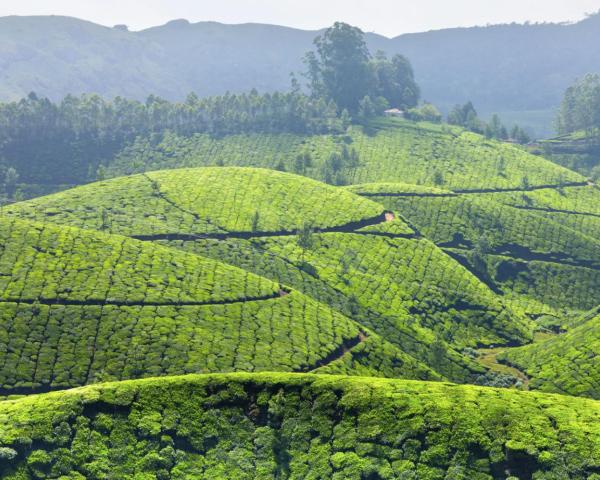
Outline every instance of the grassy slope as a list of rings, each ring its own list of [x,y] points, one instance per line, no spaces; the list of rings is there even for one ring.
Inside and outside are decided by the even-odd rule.
[[[600,360],[598,356],[600,349],[600,315],[596,308],[592,317],[565,333],[548,339],[542,342],[511,350],[500,356],[503,360],[515,365],[524,371],[532,378],[531,387],[544,391],[566,393],[573,395],[582,395],[600,399]]]
[[[0,466],[2,479],[48,478],[79,479],[112,476],[118,478],[194,478],[217,479],[285,478],[304,479],[418,478],[424,480],[471,478],[475,480],[544,478],[595,479],[600,465],[600,406],[597,401],[552,395],[437,383],[280,374],[237,374],[164,378],[90,386],[81,389],[0,402],[0,453],[5,457]]]
[[[170,243],[175,246],[217,258],[283,282],[325,303],[332,305],[449,377],[464,382],[477,367],[465,358],[448,349],[448,345],[458,351],[467,346],[475,347],[479,342],[484,344],[526,341],[530,337],[527,322],[504,307],[491,291],[460,265],[441,252],[427,240],[388,239],[377,236],[331,233],[316,236],[314,248],[303,254],[290,237],[252,241],[204,242]],[[305,264],[310,264],[312,272],[307,273]],[[438,351],[432,344],[443,350]]]
[[[125,235],[143,235],[173,233],[214,233],[227,231],[252,232],[254,216],[258,213],[257,231],[268,232],[284,230],[294,231],[307,221],[313,222],[314,228],[331,228],[381,215],[384,209],[380,205],[340,189],[335,189],[313,180],[271,170],[240,168],[208,168],[155,172],[96,183],[4,208],[7,214],[16,213],[22,218],[47,219],[55,223],[105,230]]]
[[[579,213],[593,212],[600,193],[592,187],[565,188],[558,191],[551,189],[512,193],[454,195],[450,192],[420,187],[386,184],[354,185],[348,189],[363,194],[387,207],[401,212],[418,231],[437,244],[462,257],[476,274],[493,287],[500,289],[513,298],[516,305],[533,314],[559,312],[564,308],[585,311],[593,306],[595,293],[600,285],[600,230],[595,231],[590,224],[581,229],[580,218],[592,218]],[[541,210],[520,207],[518,200],[524,197],[535,199]],[[477,247],[483,262],[473,257],[473,251]],[[555,213],[558,209],[569,213]]]
[[[249,239],[204,239],[191,236],[191,241],[171,241],[167,244],[230,263],[293,287],[340,310],[454,380],[464,380],[478,368],[467,359],[449,350],[444,342],[456,349],[482,344],[520,342],[529,338],[527,321],[505,308],[494,294],[474,276],[426,240],[415,238],[411,229],[397,215],[394,221],[346,232],[317,234],[313,248],[302,253],[292,235]],[[158,233],[154,220],[175,212],[193,212],[199,224],[207,224],[208,215],[213,226],[247,232],[255,210],[259,208],[260,218],[257,236],[270,231],[284,233],[292,225],[315,220],[318,228],[340,225],[382,213],[385,209],[380,205],[346,191],[296,176],[266,170],[211,168],[157,172],[148,175],[154,180],[154,191],[162,192],[161,203],[157,204],[151,190],[131,190],[131,178],[118,179],[98,184],[93,192],[84,187],[13,206],[8,211],[18,216],[40,218],[50,207],[53,222],[98,227],[87,213],[110,200],[113,191],[117,200],[107,215],[117,217],[111,224],[111,231],[131,235],[151,231]],[[170,222],[167,232],[187,235],[194,234],[193,223],[182,221],[179,226]],[[442,355],[429,347],[436,341],[436,335],[440,336]],[[128,224],[126,220],[130,205],[136,205],[131,210],[136,219]],[[285,213],[296,208],[293,222]]]
[[[543,189],[527,192],[510,192],[487,194],[483,196],[498,202],[531,212],[597,239],[600,238],[600,187],[590,185],[585,187],[567,187],[559,189]]]
[[[109,170],[112,176],[125,175],[147,170],[214,165],[218,164],[275,168],[282,161],[288,171],[292,171],[295,155],[309,151],[313,158],[313,166],[303,173],[310,177],[323,180],[322,165],[332,152],[341,152],[344,145],[355,149],[359,155],[359,165],[343,167],[341,176],[346,183],[393,182],[434,185],[436,181],[436,171],[440,173],[443,187],[452,189],[511,188],[522,186],[525,178],[530,185],[558,184],[584,181],[583,177],[515,146],[486,139],[478,135],[445,126],[396,120],[375,121],[367,130],[353,126],[345,136],[252,135],[232,136],[216,139],[203,134],[188,138],[169,135],[159,142],[142,139],[124,150],[116,159]]]
[[[369,368],[383,375],[436,379],[435,374],[411,357],[336,311],[295,291],[282,295],[279,285],[261,277],[214,260],[153,244],[75,228],[4,218],[0,223],[0,347],[4,354],[0,363],[0,388],[6,392],[40,388],[58,388],[83,384],[101,379],[122,379],[146,376],[198,372],[274,370],[287,371],[314,369],[337,358],[336,351],[353,347],[364,334],[369,335],[369,348],[376,357],[372,363],[365,354],[356,363],[357,368]]]

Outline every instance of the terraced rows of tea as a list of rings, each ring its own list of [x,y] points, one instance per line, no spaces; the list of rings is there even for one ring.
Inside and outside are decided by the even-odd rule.
[[[185,211],[206,223],[208,212],[213,212],[209,220],[220,232],[201,235],[187,230],[188,223],[184,222],[178,231],[167,230],[160,234],[153,222],[160,212],[153,211],[152,196],[147,203],[137,190],[129,190],[119,185],[120,179],[97,184],[98,196],[94,195],[90,186],[14,206],[6,212],[26,218],[50,218],[52,222],[89,226],[87,213],[109,196],[105,191],[117,191],[120,204],[113,206],[117,216],[130,204],[146,205],[146,211],[137,210],[138,221],[134,225],[119,221],[111,222],[111,209],[105,215],[113,232],[156,241],[238,266],[297,289],[319,301],[330,305],[382,336],[402,350],[449,378],[463,382],[483,373],[483,369],[460,351],[480,345],[528,342],[532,336],[528,318],[507,308],[501,299],[475,276],[428,241],[417,236],[401,217],[376,203],[346,191],[292,175],[265,170],[230,168],[191,169],[150,173],[155,191],[159,191],[163,204],[180,212]],[[296,209],[298,228],[309,222],[313,231],[310,248],[301,248],[295,236],[290,234],[289,209]],[[282,188],[274,186],[281,180],[290,193],[283,202]],[[306,190],[313,192],[310,205],[303,198]],[[258,217],[258,229],[247,223]],[[227,190],[230,182],[238,188]],[[149,227],[140,223],[148,218]],[[152,230],[154,235],[139,235]],[[177,191],[176,185],[188,186]],[[268,219],[260,227],[262,217]]]
[[[389,208],[402,211],[412,226],[456,258],[493,289],[509,297],[514,308],[532,315],[550,314],[560,317],[570,310],[582,312],[597,304],[597,294],[600,283],[600,233],[591,222],[585,223],[595,208],[587,206],[600,201],[600,191],[592,185],[559,189],[542,189],[533,191],[462,194],[424,187],[417,188],[400,184],[370,184],[349,187],[350,190],[379,202]],[[526,201],[531,205],[535,200],[546,207],[526,208],[521,204]]]
[[[7,479],[60,478],[194,478],[198,479],[311,478],[319,479],[408,478],[442,480],[446,478],[502,479],[563,478],[586,480],[597,478],[600,455],[600,403],[594,400],[525,392],[438,383],[312,375],[266,374],[232,374],[228,375],[190,376],[120,382],[0,402],[0,450],[4,459],[0,466],[0,475]]]
[[[598,366],[598,353],[600,349],[600,311],[596,308],[580,320],[566,333],[548,339],[542,342],[511,350],[502,354],[501,359],[506,362],[516,366],[526,372],[532,379],[532,386],[544,391],[587,396],[600,400],[600,370]]]
[[[124,237],[75,228],[17,219],[1,219],[0,224],[1,253],[0,260],[0,346],[3,353],[0,369],[0,390],[6,393],[26,392],[69,387],[98,381],[195,372],[250,371],[307,371],[349,362],[357,368],[408,378],[439,378],[436,374],[420,362],[330,307],[264,278],[208,258]],[[349,350],[356,345],[363,352],[358,359]]]
[[[0,438],[0,478],[41,478],[287,478],[426,479],[473,478],[479,480],[595,479],[600,473],[600,408],[595,400],[555,395],[549,392],[600,399],[598,350],[600,274],[600,190],[585,178],[520,149],[450,127],[387,120],[349,129],[347,135],[310,136],[268,135],[178,137],[168,133],[158,142],[140,138],[109,165],[110,174],[138,172],[4,207],[0,211],[0,396]],[[82,389],[13,398],[9,397],[78,387]],[[293,170],[304,176],[251,166]],[[390,377],[414,382],[350,377]],[[454,385],[444,381],[487,386]]]
[[[202,135],[184,137],[168,133],[159,141],[154,138],[140,138],[121,152],[109,166],[108,173],[112,176],[122,176],[145,171],[214,165],[278,168],[335,184],[355,184],[371,182],[399,182],[434,186],[438,185],[455,190],[478,190],[511,189],[534,186],[553,185],[585,184],[584,177],[515,146],[499,142],[450,126],[388,119],[373,122],[367,127],[351,126],[346,134],[305,136],[288,134],[270,135],[261,134],[233,135],[218,138]],[[312,160],[310,165],[295,165],[296,157],[309,153]],[[356,152],[355,160],[343,161],[344,152]],[[339,154],[342,160],[332,165],[330,160],[331,154]]]

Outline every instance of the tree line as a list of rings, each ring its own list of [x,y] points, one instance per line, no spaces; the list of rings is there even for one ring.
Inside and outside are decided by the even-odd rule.
[[[518,125],[514,125],[510,130],[504,125],[497,114],[492,115],[490,121],[486,122],[479,118],[478,113],[473,105],[470,101],[462,105],[457,105],[448,113],[447,122],[452,125],[457,125],[479,134],[485,135],[486,138],[504,141],[511,141],[521,144],[527,144],[532,140],[526,131]]]
[[[420,93],[410,62],[400,54],[389,58],[382,52],[370,54],[361,29],[337,22],[314,40],[314,48],[305,55],[304,85],[292,74],[291,91],[261,94],[254,90],[248,93],[201,98],[192,93],[182,102],[170,102],[152,95],[144,102],[118,97],[110,101],[93,94],[66,97],[60,102],[54,103],[33,93],[20,101],[0,104],[0,193],[18,200],[17,182],[30,185],[53,185],[78,184],[102,178],[104,168],[118,152],[137,138],[163,134],[168,131],[184,136],[203,133],[215,136],[250,133],[336,134],[345,132],[351,122],[364,122],[392,107],[403,110],[406,118],[417,121],[442,122],[442,115],[433,105],[426,103],[419,105]],[[448,122],[500,140],[514,139],[520,143],[528,142],[527,134],[517,126],[509,133],[496,116],[487,124],[479,119],[471,102],[457,107],[448,115]],[[324,175],[331,183],[344,184],[339,165],[356,163],[355,157],[343,153],[326,161]],[[309,158],[297,158],[294,169],[300,172],[309,167]]]
[[[579,80],[573,85],[566,90],[559,111],[557,118],[557,129],[560,134],[566,134],[578,131],[584,131],[588,137],[593,137],[600,134],[600,75],[596,74],[588,74]]]
[[[216,136],[244,133],[277,133],[286,132],[304,134],[331,133],[344,131],[350,118],[342,119],[335,104],[322,98],[314,98],[295,90],[287,93],[259,94],[255,91],[245,94],[230,94],[202,99],[191,93],[183,103],[173,103],[151,95],[144,103],[119,97],[109,101],[95,95],[68,96],[58,104],[32,93],[22,101],[0,104],[0,179],[4,179],[5,189],[13,188],[17,178],[26,183],[60,184],[79,183],[95,179],[97,170],[127,144],[139,136],[170,131],[183,135],[206,133]]]

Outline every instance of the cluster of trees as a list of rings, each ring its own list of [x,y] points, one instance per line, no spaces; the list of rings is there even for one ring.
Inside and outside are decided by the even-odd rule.
[[[360,29],[337,21],[331,28],[327,29],[325,33],[314,40],[315,50],[307,53],[304,60],[307,68],[306,76],[312,97],[334,101],[340,112],[346,111],[350,114],[366,117],[379,113],[390,106],[407,109],[417,106],[420,95],[420,90],[414,79],[414,74],[410,63],[404,56],[396,55],[389,60],[384,52],[379,51],[372,55],[367,47],[363,33]]]
[[[525,130],[515,124],[510,131],[501,121],[498,115],[494,113],[489,122],[482,121],[473,105],[470,101],[462,105],[457,105],[448,113],[447,120],[449,124],[461,126],[473,132],[485,135],[488,138],[493,138],[498,140],[511,141],[521,144],[527,144],[532,140]]]
[[[600,75],[596,74],[588,74],[567,89],[560,107],[557,120],[557,128],[560,134],[565,134],[580,130],[584,130],[588,136],[595,136],[599,134],[600,130]]]
[[[201,99],[192,93],[184,103],[172,103],[151,95],[145,103],[117,97],[111,102],[96,95],[68,96],[59,104],[32,94],[18,102],[0,104],[0,163],[3,167],[0,173],[0,180],[4,179],[4,189],[9,195],[13,193],[17,177],[27,183],[64,184],[79,183],[95,179],[99,167],[110,159],[127,144],[139,136],[170,130],[182,135],[206,133],[216,136],[239,133],[261,132],[270,133],[287,132],[313,134],[343,131],[350,119],[338,116],[336,105],[330,101],[305,95],[295,90],[288,93],[259,94],[255,91],[238,95],[229,94]]]

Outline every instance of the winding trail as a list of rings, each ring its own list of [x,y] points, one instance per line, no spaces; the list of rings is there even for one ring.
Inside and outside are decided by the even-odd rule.
[[[43,305],[80,306],[124,306],[128,307],[135,306],[149,306],[153,307],[170,306],[176,307],[189,306],[209,306],[226,305],[258,301],[264,301],[281,298],[288,295],[290,291],[281,286],[277,291],[268,295],[249,297],[242,297],[228,300],[212,301],[173,301],[169,302],[163,301],[140,301],[89,299],[83,300],[79,300],[55,298],[22,299],[12,298],[4,298],[0,299],[0,303],[28,304],[31,305],[39,304]]]
[[[499,246],[488,252],[489,255],[508,257],[517,260],[521,260],[527,262],[535,261],[573,267],[584,268],[597,271],[600,271],[600,264],[594,262],[590,260],[575,259],[559,254],[555,254],[539,252],[535,252],[521,246],[512,244],[505,244]],[[438,247],[442,248],[445,252],[450,254],[452,250],[466,252],[471,252],[472,249],[444,244],[437,244]]]
[[[529,390],[529,386],[531,379],[522,371],[513,366],[498,362],[497,356],[511,348],[509,347],[500,347],[498,348],[484,348],[476,350],[478,353],[477,362],[486,367],[491,371],[502,374],[509,375],[519,379],[522,382],[524,390]]]
[[[356,337],[346,340],[334,350],[324,357],[320,359],[312,365],[307,366],[294,370],[294,373],[309,373],[328,365],[340,359],[358,345],[368,339],[367,333],[363,331],[360,331]]]
[[[298,235],[296,230],[279,230],[277,231],[271,231],[255,232],[245,231],[215,232],[196,234],[174,233],[167,233],[147,235],[132,235],[129,237],[143,241],[157,241],[161,240],[176,241],[193,241],[211,239],[217,240],[236,239],[245,239],[282,237]],[[315,228],[312,232],[316,234],[327,233],[350,233],[364,235],[375,235],[399,238],[415,238],[417,234],[411,233],[399,233],[359,231],[361,229],[389,222],[389,216],[394,214],[389,211],[385,211],[376,216],[356,221],[349,222],[345,224],[331,227]]]
[[[553,213],[568,214],[585,216],[589,216],[593,217],[600,218],[600,214],[589,212],[584,212],[569,210],[556,209],[549,207],[537,207],[529,206],[515,205],[507,204],[507,205],[517,209],[524,210],[534,211],[548,213]]]
[[[586,187],[591,185],[587,180],[583,182],[572,182],[561,184],[548,184],[525,187],[492,188],[470,189],[455,189],[451,191],[438,193],[432,192],[357,192],[358,195],[366,197],[456,197],[462,195],[496,193],[517,192],[528,192],[537,190],[566,188],[571,187]]]

